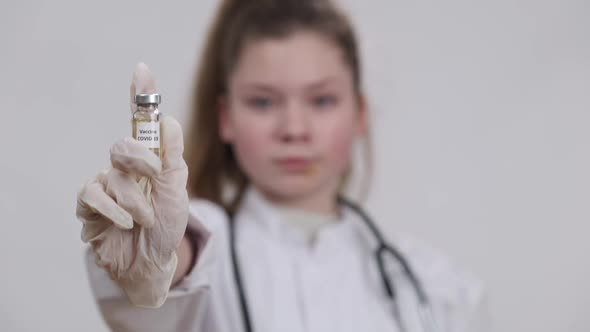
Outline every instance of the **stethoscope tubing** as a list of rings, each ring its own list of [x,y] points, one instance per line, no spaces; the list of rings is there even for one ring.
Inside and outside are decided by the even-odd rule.
[[[407,260],[399,250],[393,246],[387,243],[382,233],[369,215],[358,205],[343,197],[339,197],[337,202],[349,208],[359,215],[377,241],[378,246],[375,252],[375,257],[385,292],[392,302],[396,304],[396,295],[395,288],[385,267],[385,256],[390,255],[400,264],[405,274],[413,288],[419,303],[419,315],[425,332],[434,332],[436,328],[433,315],[428,298],[420,282]],[[246,298],[243,281],[237,255],[235,242],[236,242],[234,219],[232,214],[229,223],[229,228],[231,262],[239,300],[245,332],[253,332],[251,317]]]

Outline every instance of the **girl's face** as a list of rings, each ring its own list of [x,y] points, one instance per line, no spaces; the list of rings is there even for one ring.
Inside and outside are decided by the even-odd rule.
[[[348,168],[354,137],[364,133],[366,126],[366,113],[363,102],[355,91],[351,68],[345,63],[342,51],[330,41],[313,32],[298,32],[282,39],[265,39],[250,41],[244,48],[228,82],[229,94],[222,99],[220,112],[220,132],[224,141],[232,144],[239,163],[253,185],[270,199],[279,203],[321,211],[331,211],[342,177]]]

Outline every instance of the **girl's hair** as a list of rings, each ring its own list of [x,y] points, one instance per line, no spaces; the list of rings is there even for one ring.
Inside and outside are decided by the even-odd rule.
[[[206,199],[221,205],[230,213],[235,211],[248,184],[248,179],[240,167],[231,146],[222,141],[219,132],[219,100],[227,91],[228,80],[246,43],[253,40],[268,38],[284,38],[297,31],[303,30],[312,31],[326,37],[342,50],[345,62],[350,68],[355,89],[360,97],[361,89],[361,70],[356,37],[349,19],[329,0],[224,0],[210,28],[198,70],[192,108],[193,112],[186,141],[187,147],[185,155],[189,168],[188,190],[191,196]],[[225,194],[228,186],[234,189],[234,195],[228,200]],[[367,140],[366,153],[370,156],[369,145]],[[370,164],[370,158],[365,159]]]

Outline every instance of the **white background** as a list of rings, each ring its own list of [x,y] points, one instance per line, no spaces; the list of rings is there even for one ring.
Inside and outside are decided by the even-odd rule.
[[[496,331],[590,331],[590,243],[588,239],[590,210],[590,2],[586,0],[508,0],[470,1],[380,0],[362,1],[346,0],[346,5],[358,27],[364,54],[366,87],[371,103],[376,160],[374,185],[368,204],[372,213],[388,231],[407,230],[451,255],[458,264],[469,268],[487,283]],[[199,50],[216,1],[25,1],[7,0],[0,12],[0,97],[2,105],[0,175],[0,331],[106,331],[91,296],[82,259],[81,226],[74,216],[76,194],[82,183],[108,164],[108,148],[117,138],[129,135],[128,89],[135,62],[146,61],[157,75],[164,102],[161,109],[186,122],[191,83]]]

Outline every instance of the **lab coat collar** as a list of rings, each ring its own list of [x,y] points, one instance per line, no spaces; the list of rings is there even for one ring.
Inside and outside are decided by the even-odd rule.
[[[285,221],[282,217],[281,209],[271,202],[267,200],[259,190],[253,186],[249,186],[246,190],[240,212],[246,217],[245,221],[254,224],[262,230],[270,233],[273,237],[303,246],[308,246],[307,241],[301,232]],[[341,214],[334,223],[322,227],[318,232],[314,247],[330,245],[328,244],[343,239],[342,233],[351,228],[351,220],[350,215],[347,209],[342,209]]]
[[[253,223],[258,227],[263,230],[274,234],[278,232],[280,226],[277,221],[278,217],[278,212],[276,207],[272,203],[267,200],[259,190],[252,186],[249,186],[245,191],[243,200],[240,211],[243,216],[247,217],[245,222]]]
[[[340,207],[340,216],[336,222],[320,229],[314,243],[311,247],[301,232],[293,227],[281,218],[280,209],[264,197],[261,192],[251,185],[245,193],[243,202],[239,213],[241,217],[239,223],[247,223],[263,232],[268,232],[269,237],[282,245],[286,245],[308,253],[313,253],[315,258],[321,260],[325,259],[332,260],[336,258],[345,259],[363,252],[373,255],[376,251],[379,245],[373,235],[365,224],[355,212],[343,206]],[[391,277],[398,277],[403,275],[403,269],[397,260],[388,257],[386,267]],[[237,225],[241,227],[246,225]]]

